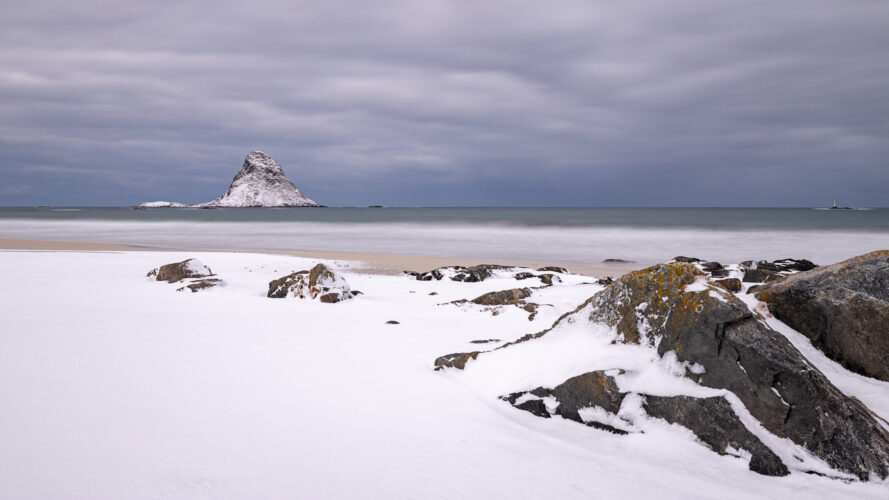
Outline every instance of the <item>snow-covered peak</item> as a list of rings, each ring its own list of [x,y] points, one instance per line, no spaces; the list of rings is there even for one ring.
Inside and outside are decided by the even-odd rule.
[[[197,205],[201,207],[276,207],[299,206],[318,206],[318,204],[304,195],[286,176],[281,165],[264,152],[254,151],[247,155],[241,169],[235,176],[229,188],[223,196],[212,201]]]

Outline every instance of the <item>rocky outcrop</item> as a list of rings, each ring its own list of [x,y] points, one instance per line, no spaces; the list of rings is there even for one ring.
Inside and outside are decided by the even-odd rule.
[[[835,264],[792,275],[777,281],[754,288],[756,298],[766,303],[771,314],[791,327],[809,337],[816,347],[851,371],[889,382],[889,250],[874,252]]]
[[[499,314],[502,308],[498,306],[512,305],[520,308],[530,313],[528,319],[533,320],[536,315],[539,304],[527,302],[525,299],[529,298],[533,292],[528,288],[517,288],[507,290],[495,291],[484,294],[470,301],[462,300],[453,301],[456,304],[462,304],[469,302],[479,305],[486,306],[483,310],[491,311],[495,315]]]
[[[302,270],[277,279],[270,282],[267,294],[268,298],[280,298],[291,297],[303,299],[317,299],[321,302],[334,303],[352,298],[361,292],[352,291],[344,278],[324,265],[319,263],[310,270]]]
[[[177,288],[177,291],[183,291],[188,290],[195,292],[219,286],[225,286],[224,280],[214,277],[215,275],[210,269],[198,260],[192,258],[180,262],[167,264],[163,265],[148,272],[146,276],[153,278],[157,281],[164,281],[170,283],[178,283],[182,282],[183,286]]]
[[[685,376],[706,387],[726,390],[736,395],[755,418],[772,434],[789,439],[836,469],[866,480],[870,477],[886,478],[889,473],[889,435],[861,402],[840,392],[781,335],[757,320],[745,304],[732,294],[712,283],[694,263],[672,262],[626,274],[559,321],[577,322],[585,315],[590,322],[607,324],[615,329],[617,342],[653,346],[661,357],[670,352],[685,369]],[[449,355],[436,360],[436,366],[462,368],[471,359],[479,358],[480,352]],[[549,333],[545,331],[518,339],[515,343],[532,341]],[[743,439],[730,429],[723,429],[716,434]],[[706,413],[695,410],[686,410],[696,417]],[[706,403],[715,413],[720,414],[714,403]],[[762,466],[772,471],[772,465]]]
[[[259,151],[253,151],[247,155],[241,169],[235,176],[228,190],[218,199],[195,206],[203,208],[228,207],[315,207],[320,206],[304,195],[286,176],[281,166],[266,153]]]
[[[649,415],[687,428],[712,450],[722,455],[736,455],[745,452],[750,454],[749,469],[758,473],[771,476],[784,476],[789,474],[787,467],[776,454],[744,426],[727,401],[722,397],[697,398],[686,396],[665,397],[644,395],[643,408]]]
[[[489,306],[502,305],[521,305],[525,303],[524,299],[529,298],[533,292],[528,288],[517,288],[506,290],[489,292],[473,299],[471,302],[476,304]]]
[[[744,272],[742,280],[746,282],[754,283],[773,282],[787,275],[798,272],[807,271],[818,267],[810,261],[803,259],[781,259],[770,262],[763,260],[757,262],[747,261],[741,263],[739,267]]]
[[[699,366],[703,369],[685,374],[703,386],[729,390],[737,395],[753,415],[771,432],[804,447],[833,467],[865,479],[872,473],[881,478],[889,476],[889,435],[874,419],[860,401],[846,396],[835,387],[796,350],[786,338],[756,320],[746,305],[733,295],[712,287],[699,291],[685,291],[686,287],[698,281],[701,272],[691,264],[672,263],[630,273],[592,299],[594,305],[589,319],[615,326],[625,342],[651,344],[662,356],[669,351],[674,352],[679,361]]]
[[[722,397],[697,398],[685,396],[666,397],[638,394],[643,399],[642,407],[649,416],[683,426],[690,430],[708,447],[719,454],[739,456],[745,452],[750,454],[749,469],[759,473],[774,476],[788,475],[789,471],[777,455],[744,426],[727,401]],[[633,421],[618,416],[626,396],[633,393],[621,392],[613,377],[602,371],[593,371],[571,378],[551,389],[540,387],[529,391],[514,393],[500,398],[518,408],[544,418],[557,415],[589,426],[617,434],[625,434],[638,431]],[[590,412],[589,409],[600,409],[605,412]]]
[[[492,276],[494,271],[512,269],[512,267],[508,266],[487,264],[468,266],[448,266],[425,272],[408,272],[409,275],[413,276],[420,281],[425,281],[440,280],[446,277],[453,281],[464,282],[480,282]]]

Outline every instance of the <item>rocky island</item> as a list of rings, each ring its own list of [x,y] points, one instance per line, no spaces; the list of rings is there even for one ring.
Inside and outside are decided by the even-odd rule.
[[[254,151],[247,155],[241,168],[235,176],[227,191],[220,197],[211,201],[194,205],[187,205],[182,203],[161,201],[140,203],[137,208],[181,208],[186,207],[207,208],[228,207],[232,208],[251,207],[316,207],[321,206],[304,195],[285,174],[281,165],[264,152]]]

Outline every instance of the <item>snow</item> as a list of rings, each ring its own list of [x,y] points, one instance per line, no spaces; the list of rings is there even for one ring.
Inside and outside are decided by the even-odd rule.
[[[560,285],[535,291],[531,301],[551,303],[531,322],[523,310],[508,307],[498,316],[437,304],[518,286],[516,280],[496,276],[479,283],[423,282],[406,277],[351,273],[354,263],[324,261],[364,295],[338,304],[265,298],[269,281],[293,271],[311,268],[318,260],[244,253],[80,252],[9,252],[0,252],[0,402],[0,497],[7,498],[525,498],[653,497],[664,498],[886,498],[887,483],[849,483],[797,472],[780,479],[750,473],[745,459],[718,455],[696,442],[692,433],[642,415],[640,396],[627,396],[618,417],[645,432],[618,436],[559,418],[541,419],[497,399],[499,395],[556,384],[591,369],[624,368],[628,372],[615,377],[622,391],[643,390],[651,394],[723,395],[670,372],[668,363],[648,347],[611,344],[615,331],[586,323],[582,311],[550,335],[480,356],[463,371],[433,372],[431,362],[441,354],[472,350],[471,339],[499,338],[506,341],[548,328],[557,317],[581,303],[600,287],[577,275],[564,275]],[[147,270],[197,257],[228,283],[228,287],[185,295],[144,279]],[[827,375],[855,387],[862,400],[885,417],[889,395],[887,384],[866,384],[848,373]],[[584,410],[586,418],[614,418]]]
[[[138,207],[145,208],[182,208],[187,207],[189,205],[177,202],[161,201],[154,201],[152,202],[144,202],[139,204]]]

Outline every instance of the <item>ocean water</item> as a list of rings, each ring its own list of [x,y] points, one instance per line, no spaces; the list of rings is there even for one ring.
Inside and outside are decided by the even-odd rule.
[[[889,209],[848,210],[749,208],[321,208],[183,209],[82,208],[0,208],[0,238],[109,242],[161,248],[207,250],[255,250],[374,253],[573,265],[597,265],[606,259],[624,259],[644,266],[684,255],[730,263],[751,259],[806,258],[823,265],[873,250],[889,248]]]

